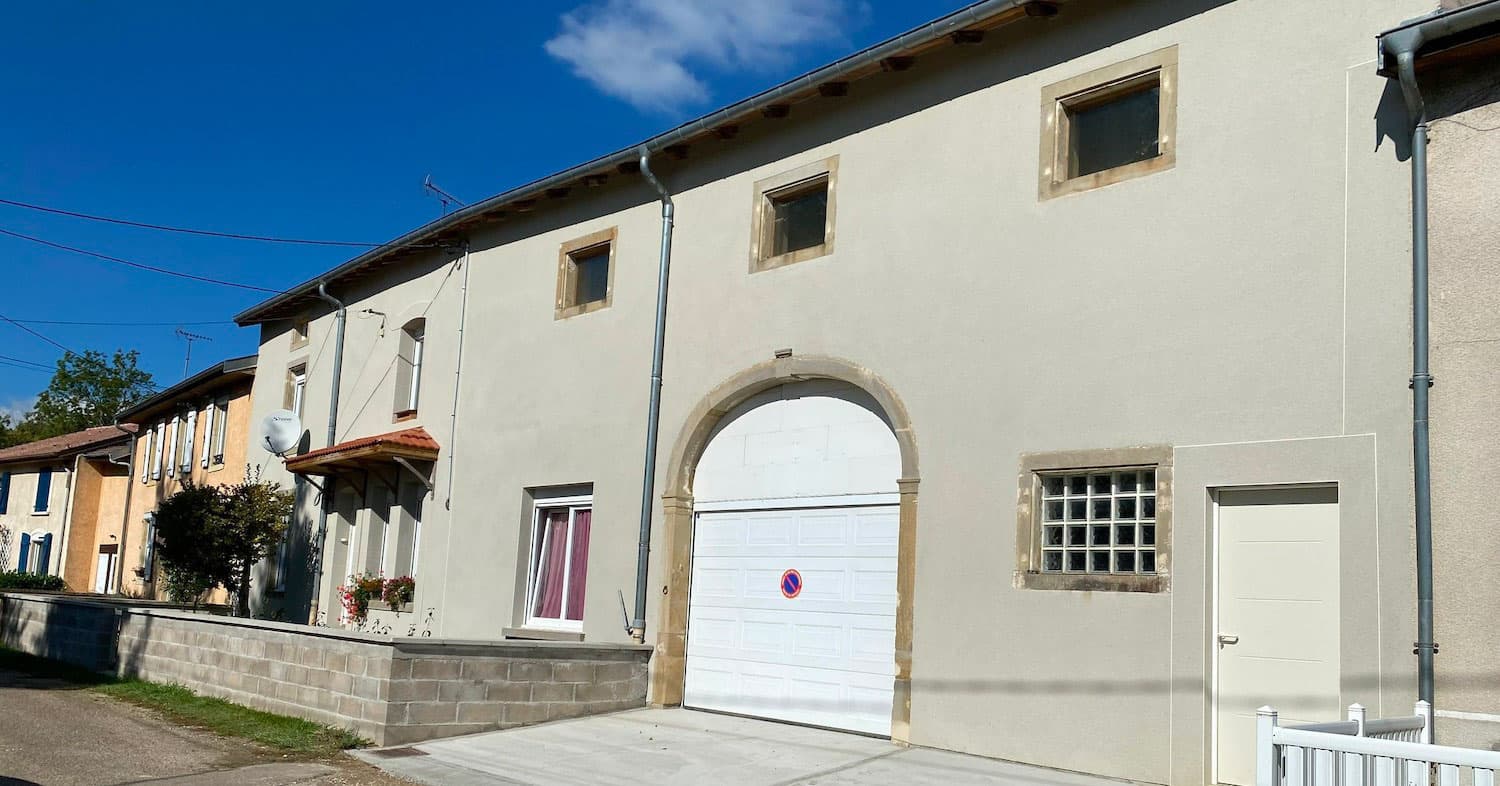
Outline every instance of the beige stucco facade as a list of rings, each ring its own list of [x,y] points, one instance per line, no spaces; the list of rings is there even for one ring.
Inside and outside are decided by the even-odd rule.
[[[147,548],[147,540],[154,535],[149,518],[160,502],[183,488],[185,480],[201,485],[230,485],[244,481],[249,468],[249,452],[252,380],[255,372],[254,357],[223,363],[178,384],[130,410],[125,419],[140,426],[133,444],[128,505],[115,518],[100,523],[100,537],[121,543],[119,578],[115,591],[135,597],[167,600],[165,590],[160,584],[160,563]],[[171,436],[174,426],[184,431],[182,444],[191,445],[191,454],[173,456]],[[208,602],[226,603],[227,593],[217,589],[209,593]],[[258,576],[252,590],[259,592],[274,577]],[[166,435],[167,445],[160,451],[152,433]],[[209,433],[211,422],[214,433],[222,427],[222,437]],[[212,417],[207,413],[218,406]]]
[[[1196,784],[1212,779],[1214,495],[1221,489],[1334,483],[1340,497],[1340,699],[1386,715],[1406,713],[1414,693],[1409,392],[1409,236],[1406,165],[1383,132],[1400,108],[1373,64],[1375,34],[1428,4],[1404,0],[1310,5],[1292,0],[1066,4],[1058,17],[989,32],[981,46],[938,48],[907,69],[857,83],[846,97],[798,105],[788,119],[748,127],[728,143],[696,145],[687,159],[652,162],[677,203],[646,622],[656,702],[680,700],[692,504],[692,465],[718,417],[758,391],[811,376],[853,383],[879,402],[902,445],[901,542],[893,735],[900,741],[1155,783]],[[522,626],[532,491],[590,488],[594,511],[582,636],[586,641],[625,642],[619,597],[632,598],[660,230],[658,203],[637,176],[618,176],[469,234],[467,251],[430,251],[328,288],[348,306],[336,443],[420,425],[442,445],[422,511],[414,609],[372,618],[396,631],[488,640]],[[1016,479],[1025,454],[1156,446],[1172,455],[1170,581],[1154,592],[1032,589],[1017,581]],[[1042,199],[1038,195],[1039,101],[1048,85],[1175,46],[1175,164],[1094,190]],[[760,271],[747,270],[757,183],[837,156],[837,248],[819,257]],[[287,370],[307,369],[303,422],[312,449],[325,446],[335,318],[325,305],[308,306],[308,342],[299,344],[289,318],[263,323],[251,423],[283,405]],[[616,237],[608,307],[557,319],[558,250],[601,231]],[[426,319],[419,409],[398,423],[393,403],[400,330],[414,319]],[[326,625],[335,620],[344,564],[325,564],[320,592]],[[315,495],[304,495],[297,526],[304,535],[319,527]],[[354,510],[348,543],[325,545],[360,550],[369,512]],[[288,580],[288,614],[311,595],[306,575]],[[254,447],[248,461],[289,482],[277,459]]]

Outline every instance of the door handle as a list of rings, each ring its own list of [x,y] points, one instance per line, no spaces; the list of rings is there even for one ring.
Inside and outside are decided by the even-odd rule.
[[[1228,645],[1234,645],[1239,643],[1239,636],[1227,634],[1218,634],[1217,640],[1221,648]]]

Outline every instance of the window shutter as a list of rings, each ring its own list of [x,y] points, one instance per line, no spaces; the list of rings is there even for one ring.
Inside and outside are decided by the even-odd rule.
[[[143,580],[152,582],[154,574],[154,554],[157,535],[155,513],[146,514],[145,519],[147,526],[146,538],[143,547]]]
[[[209,467],[212,450],[212,444],[215,416],[217,405],[213,402],[209,402],[205,408],[205,420],[203,434],[201,465],[205,469]]]
[[[17,567],[17,572],[25,572],[30,543],[30,535],[23,532],[20,537],[19,546],[19,557]]]
[[[10,490],[11,473],[7,471],[0,474],[0,514],[5,514],[8,510],[8,502]]]
[[[151,467],[151,459],[153,452],[155,429],[151,429],[146,432],[142,445],[143,449],[141,453],[140,465],[141,467],[141,482],[144,484],[149,482]]]
[[[162,470],[162,459],[165,448],[164,444],[166,436],[166,422],[157,424],[154,434],[154,442],[152,456],[152,479],[160,479]]]
[[[179,458],[181,468],[185,474],[190,473],[193,461],[194,438],[198,412],[194,409],[188,413],[185,428],[185,433],[182,442],[182,454]]]
[[[50,567],[50,554],[53,535],[49,533],[40,538],[40,553],[36,573],[39,575],[45,575],[49,573]]]
[[[178,417],[174,415],[170,422],[170,432],[166,447],[167,451],[166,462],[167,473],[169,477],[174,476],[176,465],[176,460],[179,425],[179,421]]]
[[[38,513],[47,511],[49,504],[52,471],[49,467],[38,471],[35,501],[33,510]]]

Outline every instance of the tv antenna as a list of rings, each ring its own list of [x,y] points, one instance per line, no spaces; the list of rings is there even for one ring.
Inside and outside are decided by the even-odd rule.
[[[430,173],[424,179],[423,187],[425,191],[436,198],[441,202],[444,216],[448,213],[450,204],[455,204],[459,207],[464,207],[468,204],[432,182]]]
[[[194,341],[213,341],[210,337],[189,332],[180,327],[176,327],[175,334],[179,337],[185,340],[187,345],[186,355],[184,365],[183,377],[186,378],[190,370],[190,366],[192,346]]]

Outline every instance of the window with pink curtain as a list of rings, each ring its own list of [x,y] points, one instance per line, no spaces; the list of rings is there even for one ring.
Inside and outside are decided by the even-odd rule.
[[[584,596],[586,583],[587,563],[591,516],[591,509],[575,510],[572,527],[566,605],[566,620],[581,621],[583,616]]]
[[[533,620],[563,622],[582,622],[591,518],[591,508],[570,505],[538,509],[531,565],[532,580],[528,616]]]

